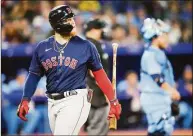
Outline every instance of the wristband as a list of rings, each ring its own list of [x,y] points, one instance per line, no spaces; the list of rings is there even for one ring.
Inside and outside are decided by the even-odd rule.
[[[117,99],[116,97],[115,99],[111,100],[110,101],[111,104],[116,105],[116,103],[114,103],[118,100]]]

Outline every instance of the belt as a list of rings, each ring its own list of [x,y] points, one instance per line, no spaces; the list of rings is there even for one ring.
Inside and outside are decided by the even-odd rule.
[[[51,94],[47,93],[47,97],[51,99],[58,100],[68,97],[73,95],[77,95],[78,92],[74,90],[70,91],[68,91],[61,93],[55,93]]]

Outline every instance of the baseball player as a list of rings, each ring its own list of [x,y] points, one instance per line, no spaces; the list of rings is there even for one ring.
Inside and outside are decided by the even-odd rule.
[[[49,122],[51,130],[54,135],[78,135],[81,128],[87,119],[90,108],[91,92],[86,89],[86,83],[85,79],[89,68],[92,72],[96,81],[103,92],[107,97],[110,103],[110,107],[109,118],[115,116],[118,120],[121,112],[121,106],[118,101],[114,96],[114,94],[111,83],[103,69],[96,47],[92,43],[88,41],[83,39],[76,35],[76,27],[75,22],[73,18],[74,14],[70,7],[66,5],[61,5],[52,9],[49,14],[49,21],[51,25],[55,32],[54,36],[52,36],[47,39],[40,42],[37,46],[34,52],[29,70],[29,74],[26,81],[24,89],[23,97],[20,104],[18,108],[18,115],[22,120],[27,121],[26,114],[28,113],[30,100],[33,95],[37,85],[40,79],[44,74],[47,78],[47,92],[46,92],[48,99],[48,112]]]
[[[173,71],[171,64],[163,50],[168,47],[168,37],[167,33],[169,32],[170,28],[166,23],[159,19],[156,20],[148,18],[144,20],[142,28],[143,37],[151,43],[145,50],[142,56],[141,61],[141,79],[140,83],[141,89],[141,95],[140,99],[141,103],[143,109],[146,114],[148,122],[148,136],[167,136],[172,134],[174,127],[175,119],[171,112],[171,107],[172,101],[180,100],[180,96],[177,90],[174,88],[175,84],[174,78]]]

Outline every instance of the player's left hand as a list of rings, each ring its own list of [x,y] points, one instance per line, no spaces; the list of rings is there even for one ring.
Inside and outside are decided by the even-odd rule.
[[[18,117],[21,117],[19,118],[25,121],[27,121],[27,118],[25,117],[27,113],[28,115],[29,107],[29,102],[30,101],[26,100],[23,99],[18,107],[17,113]]]
[[[111,102],[110,103],[110,110],[108,118],[109,119],[113,117],[116,117],[117,120],[119,120],[121,112],[122,109],[120,104],[119,103],[117,99],[115,101]]]

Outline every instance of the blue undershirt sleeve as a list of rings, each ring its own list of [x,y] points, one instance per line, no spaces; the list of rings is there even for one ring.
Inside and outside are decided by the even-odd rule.
[[[39,81],[41,78],[42,77],[38,75],[33,73],[29,73],[29,74],[26,81],[24,88],[23,95],[23,99],[26,99],[31,100],[31,98],[33,95],[35,91]]]

